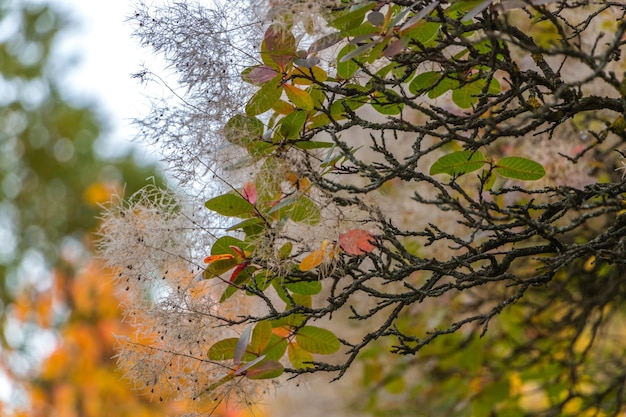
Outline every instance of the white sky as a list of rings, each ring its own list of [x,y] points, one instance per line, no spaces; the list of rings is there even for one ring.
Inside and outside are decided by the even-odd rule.
[[[163,63],[154,57],[149,49],[140,48],[136,40],[131,38],[132,26],[125,20],[133,11],[133,0],[29,0],[49,4],[62,11],[73,23],[57,46],[62,56],[77,62],[62,70],[62,81],[63,91],[70,93],[71,98],[83,103],[96,104],[104,123],[109,126],[108,134],[103,137],[102,145],[98,148],[104,155],[113,156],[118,155],[129,148],[135,131],[131,125],[132,120],[145,114],[149,109],[149,102],[146,95],[160,97],[166,90],[151,85],[150,90],[131,77],[131,74],[138,72],[143,64],[162,75]],[[34,356],[45,357],[54,346],[53,334],[44,331],[33,345],[39,346],[40,350],[32,349]],[[0,372],[0,401],[9,404],[17,399],[10,380],[5,373]],[[150,159],[157,159],[153,151],[144,151],[137,146],[139,156],[144,155]],[[20,332],[17,328],[8,333]]]
[[[135,132],[131,124],[133,119],[147,114],[150,105],[146,95],[159,96],[164,93],[153,85],[149,90],[136,79],[131,79],[131,74],[138,72],[143,64],[161,75],[163,63],[156,58],[149,49],[139,47],[137,40],[131,37],[132,27],[126,20],[133,12],[133,1],[127,0],[88,1],[84,0],[48,0],[47,2],[64,10],[75,24],[66,34],[60,47],[65,55],[77,58],[77,65],[72,65],[63,79],[73,96],[82,101],[98,103],[105,122],[110,124],[111,129],[105,140],[106,145],[98,148],[106,155],[115,155],[127,147]]]

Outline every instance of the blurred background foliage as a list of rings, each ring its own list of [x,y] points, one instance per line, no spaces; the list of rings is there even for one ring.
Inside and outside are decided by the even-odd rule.
[[[63,18],[63,14],[50,5],[20,1],[0,0],[0,377],[0,414],[23,416],[157,416],[175,413],[184,409],[182,405],[172,404],[165,407],[157,400],[137,395],[115,369],[113,333],[126,334],[131,331],[118,312],[118,302],[99,262],[92,257],[94,233],[98,225],[98,207],[116,194],[128,196],[150,181],[162,186],[163,181],[154,164],[140,163],[131,151],[115,160],[102,158],[94,146],[102,135],[104,122],[95,105],[76,101],[59,81],[60,71],[68,66],[56,51],[60,36],[72,23]]]

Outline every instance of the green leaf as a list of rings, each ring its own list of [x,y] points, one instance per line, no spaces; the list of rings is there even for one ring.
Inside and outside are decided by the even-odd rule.
[[[295,222],[313,225],[318,224],[321,220],[321,215],[319,207],[307,197],[302,195],[297,198],[294,204],[284,210],[288,217]]]
[[[246,105],[245,112],[250,116],[255,116],[263,113],[271,109],[274,104],[279,100],[282,94],[282,88],[280,88],[280,83],[282,79],[282,75],[278,75],[276,78],[264,84],[251,98]]]
[[[291,196],[282,200],[280,203],[271,208],[268,212],[268,214],[277,213],[277,215],[280,219],[289,218],[296,222],[313,225],[319,223],[321,219],[320,208],[307,197],[303,195],[298,196]]]
[[[430,175],[433,175],[441,173],[446,173],[454,176],[458,176],[480,169],[486,162],[482,153],[478,151],[457,151],[439,158],[433,165],[430,170]]]
[[[337,56],[337,75],[344,79],[350,79],[359,68],[359,66],[356,62],[352,60],[342,61],[342,58],[352,52],[358,47],[352,44],[348,44],[340,50]]]
[[[329,26],[333,27],[341,31],[345,31],[360,26],[363,21],[365,16],[368,11],[372,9],[376,6],[377,2],[373,1],[368,1],[357,5],[355,5],[352,10],[348,12],[329,22]]]
[[[293,144],[294,147],[301,149],[312,149],[329,148],[333,146],[333,143],[326,142],[312,141],[298,141]]]
[[[286,243],[282,245],[280,249],[278,251],[278,257],[280,260],[284,260],[288,258],[291,254],[292,253],[293,245],[291,242],[286,242]]]
[[[211,255],[228,254],[237,255],[237,252],[230,247],[232,246],[237,247],[244,251],[252,251],[252,246],[248,243],[234,237],[230,236],[222,236],[216,240],[211,248]]]
[[[290,308],[294,306],[303,306],[309,308],[313,307],[312,306],[312,297],[309,295],[304,295],[293,293],[292,292],[291,297],[293,300],[293,304],[289,302]]]
[[[266,348],[261,354],[265,354],[267,359],[278,360],[282,358],[287,348],[288,344],[288,340],[285,338],[272,333],[270,340]],[[273,327],[273,321],[272,324]]]
[[[297,330],[296,337],[296,341],[301,348],[311,353],[326,354],[332,354],[339,350],[341,345],[338,339],[331,331],[313,326],[305,326]]]
[[[351,110],[355,110],[362,106],[369,101],[369,97],[363,95],[356,98],[352,97],[338,100],[334,101],[330,106],[330,112],[334,119],[338,119],[342,117],[347,114],[347,109]]]
[[[272,360],[264,360],[256,365],[248,369],[245,374],[246,378],[254,380],[261,379],[268,379],[275,378],[281,375],[284,371],[284,367],[278,361]]]
[[[475,105],[478,101],[481,93],[484,86],[484,80],[480,80],[469,84],[466,84],[459,88],[453,90],[452,97],[453,102],[461,108],[470,108]]]
[[[437,72],[433,71],[429,71],[420,74],[415,77],[408,86],[409,90],[412,94],[422,94],[430,90],[437,82],[441,78],[441,74]]]
[[[438,84],[434,86],[430,89],[428,93],[428,97],[432,99],[436,98],[444,94],[448,91],[457,88],[459,84],[458,80],[453,79],[448,77],[444,77]]]
[[[222,215],[232,217],[250,217],[255,213],[254,206],[240,195],[234,192],[225,194],[215,197],[209,200],[205,203],[205,207]]]
[[[495,184],[496,180],[496,175],[487,171],[483,171],[482,176],[489,175],[489,176],[484,183],[483,188],[484,190],[488,190],[492,189]]]
[[[257,355],[257,356],[261,356],[262,352],[267,346],[271,338],[272,332],[272,326],[270,322],[266,320],[257,323],[254,328],[250,341],[250,343],[248,347],[248,351]]]
[[[280,132],[284,139],[293,140],[299,137],[302,130],[307,119],[307,115],[306,111],[302,110],[297,110],[292,112],[282,119],[280,126]]]
[[[251,291],[259,291],[263,292],[270,286],[272,281],[275,277],[271,271],[266,270],[262,270],[253,275],[253,280],[247,284],[246,289],[246,295],[256,295]]]
[[[267,359],[278,360],[284,356],[286,349],[289,342],[286,338],[276,335],[272,332],[269,342],[262,353]],[[272,326],[273,328],[273,321]]]
[[[439,32],[441,25],[440,23],[433,22],[421,21],[419,24],[404,34],[400,35],[403,37],[407,37],[424,45],[424,46],[428,46],[437,36]]]
[[[452,18],[455,19],[463,18],[467,12],[471,10],[475,7],[483,2],[485,0],[457,0],[449,7],[445,9],[445,13]]]
[[[253,217],[242,221],[230,227],[225,230],[230,231],[242,230],[248,235],[261,233],[266,225],[262,218],[257,217]]]
[[[520,157],[507,157],[500,159],[494,167],[494,171],[499,175],[504,177],[523,180],[537,180],[543,177],[546,173],[544,167],[540,164],[534,161]]]
[[[229,373],[218,381],[212,384],[207,388],[205,392],[209,393],[221,386],[234,379],[235,377],[234,373]]]
[[[208,351],[208,358],[211,360],[232,360],[234,357],[235,349],[237,345],[239,338],[228,338],[217,342],[210,347]]]
[[[315,367],[312,363],[314,359],[310,352],[303,349],[298,345],[294,343],[290,343],[287,349],[288,357],[290,362],[295,369],[302,369]]]
[[[453,91],[452,98],[455,104],[462,108],[469,108],[475,105],[479,100],[482,94],[486,84],[486,78],[480,78],[475,81],[465,85]],[[490,94],[498,94],[501,90],[499,82],[495,79],[491,78],[487,93]]]
[[[224,130],[224,135],[227,141],[239,146],[246,147],[255,140],[262,138],[264,131],[264,127],[262,122],[256,118],[241,114],[239,114],[232,117],[226,124]]]
[[[387,90],[384,92],[376,92],[372,94],[372,99],[370,103],[375,110],[381,114],[386,115],[396,115],[402,112],[404,105],[401,101],[401,96],[393,90]],[[390,99],[389,96],[393,97],[395,98]]]
[[[298,281],[300,282],[285,283],[284,286],[292,292],[296,294],[303,295],[315,295],[321,292],[322,288],[321,282],[317,281]]]
[[[291,315],[272,321],[272,326],[275,328],[285,327],[289,328],[301,326],[305,322],[306,318],[303,314],[289,314]],[[288,302],[288,300],[284,300],[282,301]]]

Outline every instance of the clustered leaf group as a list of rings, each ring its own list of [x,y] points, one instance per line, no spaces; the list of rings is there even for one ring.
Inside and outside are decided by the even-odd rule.
[[[452,100],[461,109],[471,108],[486,96],[500,93],[500,85],[488,65],[477,65],[460,74],[437,71],[419,72],[396,61],[381,65],[376,74],[364,85],[356,81],[356,73],[367,64],[372,64],[400,54],[410,45],[417,50],[438,45],[442,24],[426,20],[434,5],[418,11],[392,4],[384,8],[377,1],[362,1],[328,14],[327,25],[335,31],[315,39],[306,50],[301,50],[291,28],[271,23],[266,30],[260,47],[259,64],[242,71],[242,79],[258,88],[245,105],[245,112],[234,115],[225,125],[223,138],[246,151],[247,157],[230,168],[256,164],[260,166],[257,177],[239,190],[233,190],[208,200],[204,206],[213,212],[238,220],[228,230],[243,238],[227,235],[217,239],[205,261],[208,265],[204,273],[205,279],[222,279],[227,285],[219,301],[224,301],[240,290],[253,297],[272,289],[284,303],[284,312],[310,308],[314,297],[324,289],[323,273],[314,270],[343,257],[363,257],[376,250],[376,238],[370,231],[358,228],[339,233],[337,241],[324,240],[316,250],[304,253],[290,241],[283,241],[275,251],[279,265],[260,254],[277,244],[275,237],[287,221],[315,227],[321,220],[322,206],[311,196],[316,185],[290,168],[290,159],[284,155],[291,149],[314,154],[325,148],[329,149],[318,167],[320,176],[331,175],[355,150],[336,152],[337,142],[312,138],[318,130],[348,117],[361,106],[368,104],[381,115],[392,116],[401,114],[405,108],[396,90],[374,83],[391,72],[402,80],[416,97],[426,93],[432,100],[452,90]],[[278,377],[284,370],[280,360],[286,354],[294,369],[313,368],[315,364],[312,354],[331,354],[340,349],[339,339],[329,330],[307,325],[307,314],[289,314],[279,319],[259,321],[251,332],[249,327],[240,337],[217,341],[209,351],[209,359],[232,361],[231,372],[212,389],[241,375],[251,379]],[[478,149],[447,153],[431,166],[430,175],[444,173],[457,177],[488,166],[482,175],[491,189],[496,175],[521,180],[537,180],[544,176],[545,170],[539,163],[522,157],[506,157],[496,161],[485,157]],[[474,5],[474,1],[458,1],[443,11],[450,18],[465,15]],[[457,52],[453,57],[458,60],[469,54],[489,54],[490,44],[484,41]],[[329,102],[327,87],[339,83],[346,90],[353,89],[357,94]],[[337,44],[341,45],[329,68],[323,68],[317,55]],[[458,24],[471,24],[470,20]]]

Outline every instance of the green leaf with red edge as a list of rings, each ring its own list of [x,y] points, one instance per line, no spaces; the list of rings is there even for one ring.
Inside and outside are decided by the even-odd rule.
[[[245,111],[248,116],[255,116],[263,113],[271,109],[274,104],[279,100],[282,95],[282,89],[280,85],[283,76],[279,75],[276,78],[264,84],[250,99],[246,105]]]
[[[283,70],[291,63],[296,56],[296,41],[294,36],[290,31],[279,25],[274,24],[268,27],[264,35],[262,50],[262,54],[269,54],[270,59],[279,66]]]
[[[244,268],[234,271],[229,281],[229,284],[222,294],[219,301],[223,302],[229,298],[239,290],[249,281],[251,277],[250,273],[254,270],[250,267],[246,268],[244,265]]]
[[[229,280],[229,282],[231,282],[235,283],[240,273],[248,266],[248,262],[237,264],[233,271]]]
[[[207,267],[203,273],[203,278],[208,279],[215,278],[227,272],[237,266],[239,262],[235,259],[229,259],[223,260],[213,262]]]
[[[301,348],[311,353],[324,354],[331,354],[337,352],[341,345],[339,340],[331,331],[313,326],[305,326],[298,329],[296,333],[296,341]]]
[[[245,252],[248,251],[252,251],[252,246],[248,243],[240,240],[231,236],[223,236],[216,240],[211,249],[211,255],[232,254],[234,259],[221,260],[212,262],[206,269],[203,274],[204,279],[210,279],[221,275],[235,267],[242,261],[239,256],[238,251],[233,249],[234,246]]]
[[[312,363],[314,359],[311,353],[306,350],[302,349],[297,343],[290,343],[287,349],[288,357],[290,362],[295,369],[300,369],[313,368],[314,366]]]
[[[281,375],[284,371],[284,367],[280,362],[273,360],[268,360],[266,359],[255,365],[247,370],[245,374],[246,378],[254,380],[263,379],[268,379],[275,378]]]
[[[360,229],[351,229],[339,235],[339,243],[346,253],[353,255],[362,255],[373,251],[376,247],[370,242],[374,242],[374,238],[370,232]]]

